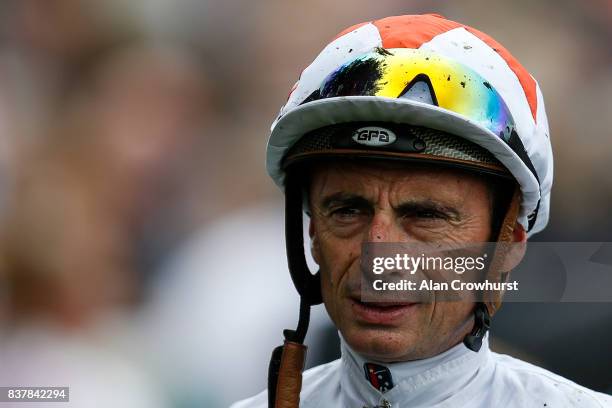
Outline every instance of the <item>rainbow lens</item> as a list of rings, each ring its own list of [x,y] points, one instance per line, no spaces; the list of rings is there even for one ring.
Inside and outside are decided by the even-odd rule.
[[[343,96],[375,96],[404,99],[437,106],[461,115],[489,130],[507,142],[515,127],[510,111],[498,92],[478,73],[462,64],[429,51],[414,49],[379,49],[357,57],[339,67],[325,78],[320,87],[309,96],[303,103],[315,100]]]

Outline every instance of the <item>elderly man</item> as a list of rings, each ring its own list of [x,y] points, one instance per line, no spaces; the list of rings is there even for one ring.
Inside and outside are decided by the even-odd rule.
[[[489,351],[486,334],[491,318],[501,304],[501,291],[479,302],[365,302],[360,291],[362,247],[364,243],[414,243],[461,244],[485,242],[524,243],[527,237],[545,228],[548,218],[553,161],[543,97],[535,80],[502,45],[478,30],[436,15],[394,16],[353,26],[340,33],[301,75],[274,124],[268,146],[267,168],[271,176],[285,190],[287,248],[290,271],[301,298],[300,321],[296,330],[285,330],[285,345],[276,349],[270,365],[268,390],[233,407],[506,407],[612,407],[612,399],[530,364]],[[301,374],[309,307],[322,301],[341,335],[342,358]],[[312,254],[320,269],[314,276],[305,264],[302,230],[302,210],[309,212]]]

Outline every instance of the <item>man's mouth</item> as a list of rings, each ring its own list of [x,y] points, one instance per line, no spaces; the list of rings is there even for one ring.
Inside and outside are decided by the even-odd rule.
[[[419,303],[409,302],[363,302],[357,298],[351,298],[351,307],[357,318],[357,319],[367,323],[376,324],[394,324],[401,320],[405,315],[413,310]]]

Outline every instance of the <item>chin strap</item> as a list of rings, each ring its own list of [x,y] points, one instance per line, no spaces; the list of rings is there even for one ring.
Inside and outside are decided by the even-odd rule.
[[[488,278],[493,281],[501,280],[506,281],[509,277],[509,271],[503,271],[502,268],[507,254],[508,246],[503,244],[513,242],[513,234],[520,206],[520,189],[517,187],[514,192],[506,214],[501,225],[497,240],[502,245],[497,247],[488,270]],[[503,292],[501,291],[488,295],[484,302],[477,302],[474,309],[474,325],[470,333],[464,337],[463,343],[466,347],[474,352],[478,352],[481,348],[483,339],[490,327],[491,323],[491,318],[497,311],[501,307]]]
[[[268,376],[268,408],[298,408],[302,381],[302,373],[306,357],[307,347],[303,344],[308,329],[310,317],[310,307],[322,302],[320,287],[320,278],[318,273],[312,275],[306,263],[303,232],[303,210],[302,183],[293,177],[298,176],[288,172],[285,190],[285,227],[286,243],[289,271],[300,296],[300,304],[299,321],[296,330],[284,330],[284,344],[274,349],[269,365]]]
[[[466,335],[463,341],[464,345],[469,349],[477,353],[481,348],[483,339],[490,327],[491,319],[487,306],[484,303],[480,302],[476,304],[474,315],[474,325],[470,334]]]

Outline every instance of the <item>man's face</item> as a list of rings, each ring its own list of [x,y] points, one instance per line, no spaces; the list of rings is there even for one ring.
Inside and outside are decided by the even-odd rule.
[[[360,302],[360,261],[361,247],[364,242],[464,243],[488,241],[491,231],[491,201],[488,187],[483,179],[469,173],[450,169],[411,166],[390,166],[340,163],[320,165],[315,168],[310,186],[310,204],[312,215],[310,227],[313,255],[321,270],[322,294],[327,311],[349,345],[367,358],[385,362],[413,360],[433,356],[459,343],[471,329],[473,304],[466,302],[437,302],[385,307],[377,307]]]

